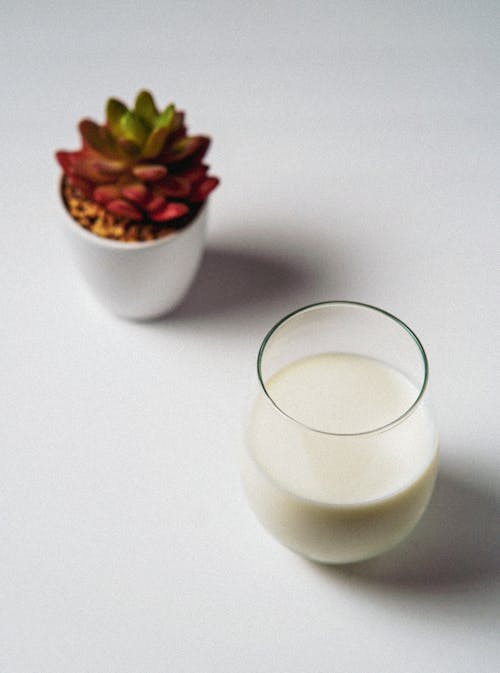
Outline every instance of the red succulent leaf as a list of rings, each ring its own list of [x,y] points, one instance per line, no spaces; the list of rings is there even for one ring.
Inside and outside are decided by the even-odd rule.
[[[162,209],[166,206],[166,201],[161,195],[155,195],[147,201],[144,206],[147,211],[151,214]]]
[[[112,213],[116,215],[124,217],[135,221],[139,221],[143,220],[143,216],[140,210],[133,205],[129,202],[123,199],[116,199],[107,204],[107,210]]]
[[[195,189],[191,195],[191,200],[197,202],[204,201],[207,197],[210,192],[216,188],[219,183],[218,179],[214,177],[207,177],[198,184]]]
[[[185,112],[176,110],[175,116],[170,129],[170,133],[173,134],[180,132],[184,135],[186,131],[184,124]]]
[[[191,194],[191,183],[187,178],[170,175],[168,175],[165,179],[155,185],[155,190],[164,197],[171,198],[180,198],[178,199],[186,198]]]
[[[75,161],[75,152],[59,151],[56,154],[56,158],[61,167],[66,175],[72,171]]]
[[[121,192],[123,196],[127,199],[140,206],[142,206],[147,202],[149,194],[147,187],[143,184],[139,182],[133,182],[135,183],[130,183],[121,187]]]
[[[168,171],[166,166],[159,164],[140,164],[131,169],[134,175],[141,180],[148,181],[155,181],[160,180],[166,176]]]
[[[93,192],[93,199],[98,203],[104,205],[108,204],[112,201],[120,198],[121,194],[119,187],[113,184],[109,184],[107,185],[102,185],[95,188]]]
[[[77,175],[73,174],[66,174],[66,178],[70,184],[78,190],[79,190],[82,195],[87,198],[92,198],[92,190],[93,186],[91,182]]]
[[[82,152],[75,155],[72,171],[73,173],[90,181],[97,185],[110,182],[110,175],[102,172],[98,167],[94,159],[87,156]]]
[[[181,203],[173,202],[168,202],[163,209],[158,210],[151,214],[151,219],[156,222],[164,222],[178,218],[188,213],[190,209],[185,204]]]
[[[77,176],[91,182],[103,182],[102,177],[103,177],[91,164],[86,157],[84,151],[80,150],[75,152],[60,152],[57,156],[59,162],[62,167],[64,172],[68,177],[73,176]]]
[[[210,142],[210,138],[203,136],[194,136],[192,137],[183,137],[175,142],[167,148],[165,158],[166,163],[176,163],[181,162],[196,155],[200,158],[205,154],[208,149]]]
[[[205,164],[200,163],[186,168],[181,171],[177,174],[179,177],[186,178],[192,184],[196,182],[201,181],[206,175],[209,167]]]
[[[111,177],[119,176],[127,170],[127,165],[122,161],[107,159],[103,159],[99,158],[93,162],[95,168],[100,172]]]

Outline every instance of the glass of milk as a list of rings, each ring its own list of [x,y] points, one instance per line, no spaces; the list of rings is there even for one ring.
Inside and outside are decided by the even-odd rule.
[[[394,315],[372,306],[348,301],[331,301],[304,307],[285,317],[270,330],[261,346],[257,360],[258,390],[248,418],[241,461],[242,480],[251,507],[265,528],[283,544],[308,558],[325,563],[347,563],[375,556],[395,545],[413,529],[428,504],[436,476],[438,457],[438,437],[427,402],[428,362],[423,346],[413,331]]]

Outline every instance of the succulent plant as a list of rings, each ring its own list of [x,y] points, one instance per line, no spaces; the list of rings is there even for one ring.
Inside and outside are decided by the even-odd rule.
[[[207,136],[188,136],[183,114],[171,103],[160,113],[150,92],[142,90],[137,96],[132,110],[119,100],[112,98],[107,101],[105,124],[100,125],[89,119],[82,120],[78,126],[82,139],[82,149],[75,151],[57,151],[56,157],[68,182],[84,197],[102,206],[110,213],[137,222],[167,223],[174,227],[177,220],[196,210],[218,183],[218,179],[208,175],[208,166],[202,162],[210,143]]]

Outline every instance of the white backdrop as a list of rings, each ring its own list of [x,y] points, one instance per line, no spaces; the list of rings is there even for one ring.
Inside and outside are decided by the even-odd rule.
[[[0,671],[7,673],[351,673],[494,672],[499,662],[500,541],[499,284],[499,5],[477,2],[30,2],[4,3],[1,9],[1,119],[3,144],[0,324]],[[430,509],[410,539],[380,559],[340,570],[314,566],[277,545],[255,522],[240,493],[236,457],[241,440],[241,416],[253,382],[256,352],[264,333],[281,316],[300,305],[330,298],[366,301],[395,313],[415,329],[429,352],[434,404],[442,439],[442,470]],[[141,87],[150,87],[163,105],[172,100],[187,111],[190,130],[213,135],[210,163],[223,182],[211,199],[209,244],[203,266],[187,302],[167,320],[146,324],[126,323],[106,314],[87,293],[69,259],[60,228],[65,221],[57,197],[58,170],[52,152],[77,147],[76,123],[84,115],[102,120],[105,99],[112,94],[130,102]]]

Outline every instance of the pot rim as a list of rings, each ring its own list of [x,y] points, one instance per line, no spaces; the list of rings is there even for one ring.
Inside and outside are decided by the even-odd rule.
[[[166,236],[148,241],[122,241],[105,238],[88,230],[77,222],[71,215],[68,210],[64,197],[63,188],[65,177],[63,173],[60,180],[59,194],[63,207],[71,226],[83,239],[101,246],[107,248],[132,251],[135,250],[144,249],[171,244],[190,229],[201,220],[207,209],[207,201],[204,201],[196,214],[188,224]]]

